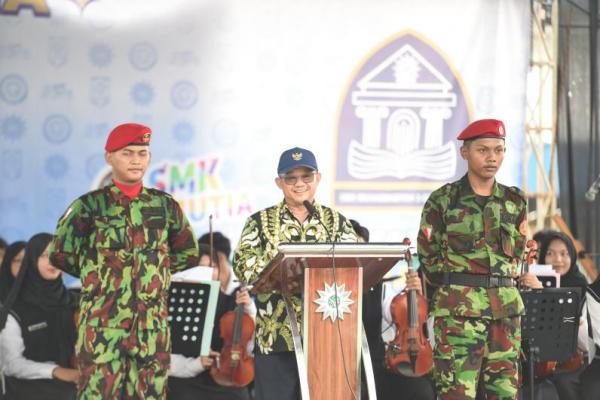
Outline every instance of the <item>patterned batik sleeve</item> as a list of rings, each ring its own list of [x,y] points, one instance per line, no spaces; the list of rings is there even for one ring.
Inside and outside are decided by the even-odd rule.
[[[257,221],[251,217],[247,219],[242,232],[239,243],[234,253],[233,262],[233,266],[234,272],[240,281],[247,283],[252,283],[266,266],[268,262],[264,258],[265,252],[260,239],[260,230]]]
[[[50,248],[49,255],[52,265],[72,275],[79,277],[80,273],[80,254],[85,251],[89,244],[87,243],[89,234],[91,230],[91,218],[82,201],[78,199],[67,209],[59,221],[55,232],[55,236]]]
[[[417,249],[420,265],[424,267],[424,272],[437,272],[443,270],[443,236],[445,231],[443,219],[443,215],[440,205],[436,202],[434,198],[430,197],[425,204],[422,213],[419,231],[417,237]]]
[[[198,264],[198,245],[192,228],[188,220],[181,209],[178,203],[173,200],[169,202],[170,210],[169,211],[170,219],[169,230],[170,264],[171,271],[175,272],[194,267]]]
[[[357,242],[358,240],[356,233],[353,228],[350,222],[345,217],[341,216],[340,220],[339,237],[339,242]]]

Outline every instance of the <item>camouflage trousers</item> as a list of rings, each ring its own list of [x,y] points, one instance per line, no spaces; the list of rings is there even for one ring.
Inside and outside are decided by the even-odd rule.
[[[167,377],[170,361],[170,334],[168,328],[159,330],[140,330],[133,328],[129,330],[113,328],[86,326],[82,326],[79,330],[77,345],[77,357],[80,376],[78,387],[78,399],[166,399]]]
[[[518,387],[518,365],[521,338],[520,317],[511,317],[497,320],[459,317],[435,317],[434,330],[436,344],[434,355],[434,377],[438,399],[447,400],[487,399],[492,400],[516,399]]]

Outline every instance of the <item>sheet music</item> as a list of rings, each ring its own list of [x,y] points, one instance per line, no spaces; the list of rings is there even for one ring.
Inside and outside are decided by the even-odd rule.
[[[552,265],[544,264],[533,264],[529,266],[529,271],[538,277],[539,280],[541,281],[544,288],[553,287],[560,287],[560,274],[555,271],[552,267]]]

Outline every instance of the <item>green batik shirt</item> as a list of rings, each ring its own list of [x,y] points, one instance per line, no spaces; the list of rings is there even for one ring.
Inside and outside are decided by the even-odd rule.
[[[453,183],[445,185],[432,193],[425,204],[422,214],[418,238],[418,253],[420,262],[427,274],[439,272],[457,272],[479,274],[516,278],[518,274],[519,261],[523,254],[525,242],[526,212],[526,200],[523,192],[519,188],[505,186],[496,182],[490,197],[477,196],[473,191],[466,176]],[[448,316],[479,317],[497,319],[522,314],[524,307],[518,289],[509,287],[493,288],[470,287],[457,285],[440,286],[434,295],[432,311],[433,316]]]
[[[302,224],[295,218],[285,203],[281,203],[258,212],[248,218],[243,229],[239,244],[234,253],[233,268],[241,282],[252,283],[278,253],[278,244],[290,242],[300,243],[307,242],[357,242],[357,237],[349,221],[342,215],[332,209],[315,203],[318,216],[310,215]],[[258,294],[256,301],[257,308],[256,327],[256,350],[263,355],[275,352],[290,351],[294,349],[289,319],[282,296],[278,293]],[[299,322],[302,327],[302,299],[298,296],[291,296],[291,300]]]
[[[193,267],[197,264],[198,249],[194,234],[178,203],[169,194],[153,189],[143,188],[136,198],[132,200],[113,184],[105,188],[87,193],[73,202],[58,223],[50,255],[53,265],[72,275],[79,276],[82,282],[80,320],[83,325],[128,329],[135,323],[141,329],[161,329],[167,327],[167,298],[171,272]]]

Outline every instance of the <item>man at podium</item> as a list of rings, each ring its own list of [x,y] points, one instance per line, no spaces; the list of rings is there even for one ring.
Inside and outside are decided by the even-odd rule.
[[[314,154],[308,150],[296,147],[285,151],[280,156],[275,183],[285,197],[280,203],[255,213],[247,219],[237,248],[234,253],[233,264],[234,270],[240,281],[248,283],[254,281],[260,273],[278,253],[278,245],[284,243],[321,242],[357,242],[357,237],[348,220],[335,210],[315,202],[315,194],[321,178]],[[279,293],[258,294],[256,300],[257,312],[256,323],[255,371],[255,386],[256,398],[261,400],[280,399],[300,399],[300,390],[291,329],[283,298]],[[291,296],[293,307],[296,314],[301,318],[302,302],[299,296]]]

